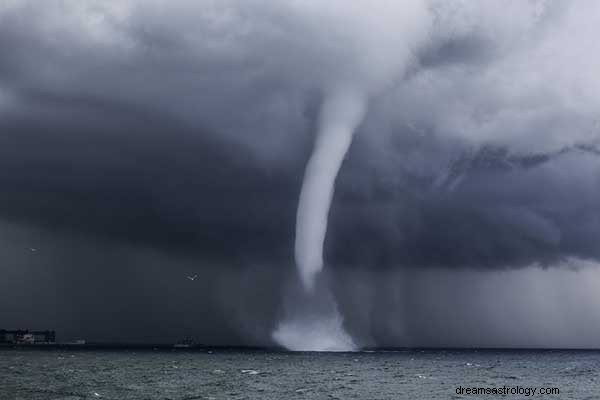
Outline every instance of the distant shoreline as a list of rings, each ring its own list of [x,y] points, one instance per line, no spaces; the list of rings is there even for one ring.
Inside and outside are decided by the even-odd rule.
[[[0,350],[63,350],[76,351],[95,350],[118,351],[164,351],[187,352],[274,352],[296,353],[279,347],[239,346],[218,346],[200,345],[178,346],[171,344],[125,343],[88,343],[84,344],[66,343],[50,343],[22,344],[0,343]],[[412,348],[406,347],[383,347],[379,348],[366,348],[355,351],[340,353],[381,353],[404,352],[412,353],[425,352],[439,353],[448,352],[569,352],[600,352],[600,348],[525,348],[475,347],[416,347]],[[299,351],[298,353],[310,353],[310,351]]]

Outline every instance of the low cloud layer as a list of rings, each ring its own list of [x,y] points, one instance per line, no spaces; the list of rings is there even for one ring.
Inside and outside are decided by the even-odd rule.
[[[600,258],[600,89],[597,77],[600,61],[595,42],[600,7],[589,2],[516,1],[498,2],[357,2],[169,1],[45,1],[10,0],[0,5],[0,186],[1,260],[9,301],[19,306],[0,308],[9,324],[26,326],[42,316],[23,296],[24,292],[41,302],[53,298],[57,315],[44,321],[70,334],[113,339],[106,313],[122,303],[123,319],[139,314],[123,336],[138,337],[147,326],[172,325],[148,340],[193,334],[208,342],[269,344],[269,334],[279,317],[281,294],[292,277],[295,215],[304,167],[310,154],[323,97],[342,82],[351,82],[369,94],[368,109],[338,177],[325,247],[325,263],[350,332],[373,344],[444,344],[417,317],[425,308],[417,302],[450,299],[450,282],[466,276],[472,284],[455,284],[470,294],[475,286],[506,281],[506,291],[488,293],[503,302],[525,290],[517,283],[530,278],[573,289],[593,275]],[[382,290],[377,300],[367,301],[388,276],[393,282],[414,281],[416,274],[439,283],[420,283],[423,291],[407,291],[400,305],[395,290]],[[530,331],[513,331],[495,335],[493,343],[538,343],[533,323]],[[478,340],[457,326],[448,345]],[[204,282],[188,294],[185,274],[198,273]],[[467,318],[463,304],[486,294],[450,303],[456,315]],[[491,330],[494,325],[483,317],[492,307],[471,310]],[[591,307],[593,301],[569,296],[572,306]],[[575,336],[564,335],[551,342],[567,346]],[[102,292],[107,280],[116,289],[113,297]],[[436,309],[433,326],[444,320],[442,309]],[[352,291],[360,282],[370,282],[368,289]],[[49,277],[43,284],[33,278],[42,272]],[[377,324],[362,318],[372,312]],[[568,323],[583,324],[583,314]],[[574,263],[588,272],[572,271]],[[190,316],[183,324],[180,310]]]

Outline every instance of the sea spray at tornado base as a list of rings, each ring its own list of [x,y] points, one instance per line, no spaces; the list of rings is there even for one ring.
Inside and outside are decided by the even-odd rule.
[[[272,335],[274,341],[292,351],[352,351],[358,349],[357,342],[345,331],[343,317],[339,310],[337,302],[331,290],[330,283],[321,273],[315,281],[311,290],[307,290],[303,283],[297,279],[291,280],[286,284],[284,297],[285,319],[280,322]]]

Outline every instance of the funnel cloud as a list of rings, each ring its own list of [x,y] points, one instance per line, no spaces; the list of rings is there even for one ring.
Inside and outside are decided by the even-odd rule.
[[[351,143],[353,134],[365,114],[366,101],[362,95],[348,91],[339,91],[326,97],[321,111],[317,136],[313,152],[307,165],[299,201],[296,226],[295,257],[303,284],[309,291],[313,289],[315,276],[323,268],[323,247],[327,226],[327,220],[334,189],[335,180],[344,158]]]

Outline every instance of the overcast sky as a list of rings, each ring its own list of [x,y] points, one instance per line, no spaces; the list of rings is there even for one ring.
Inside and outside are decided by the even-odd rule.
[[[600,54],[598,50],[600,3],[585,1],[295,1],[225,0],[177,1],[7,0],[0,7],[0,328],[54,328],[63,339],[82,337],[98,340],[173,340],[186,336],[217,344],[271,344],[270,334],[281,315],[282,295],[296,280],[293,256],[295,217],[304,168],[309,158],[323,96],[332,88],[352,83],[368,94],[367,112],[338,176],[325,247],[326,273],[349,331],[365,345],[471,345],[600,346],[600,245]]]

